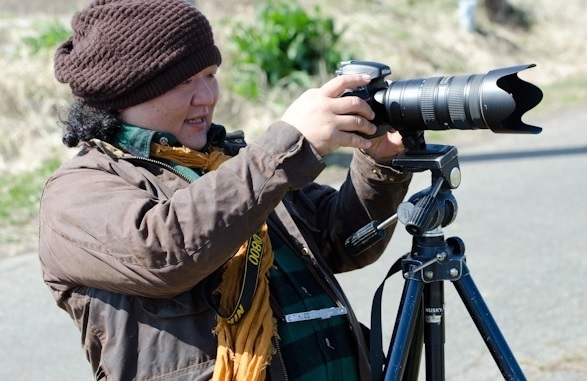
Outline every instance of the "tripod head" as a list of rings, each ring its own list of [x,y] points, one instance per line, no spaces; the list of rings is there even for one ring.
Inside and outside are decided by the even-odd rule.
[[[451,190],[456,188],[460,185],[461,175],[458,159],[458,152],[455,146],[428,144],[424,143],[422,131],[403,136],[406,149],[392,160],[392,165],[402,172],[416,173],[431,170],[431,187],[417,193],[398,207],[398,213],[382,223],[373,221],[345,240],[345,248],[353,255],[358,255],[386,235],[384,229],[399,220],[405,225],[408,232],[413,235],[421,235],[428,231],[449,225],[456,218],[457,206],[456,201],[452,195]]]
[[[431,170],[431,187],[414,194],[408,201],[401,204],[398,208],[398,219],[405,225],[408,232],[413,235],[421,235],[425,232],[440,226],[444,227],[450,224],[456,216],[457,208],[456,201],[452,195],[451,190],[460,186],[461,174],[458,159],[458,153],[456,147],[443,145],[426,145],[416,151],[407,149],[392,161],[393,166],[404,172],[421,172],[427,170]]]

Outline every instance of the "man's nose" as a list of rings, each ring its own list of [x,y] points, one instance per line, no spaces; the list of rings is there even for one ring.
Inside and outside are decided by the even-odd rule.
[[[194,81],[195,90],[192,99],[192,105],[200,105],[204,104],[206,105],[210,105],[214,103],[214,93],[212,89],[208,83],[203,78],[199,78]]]

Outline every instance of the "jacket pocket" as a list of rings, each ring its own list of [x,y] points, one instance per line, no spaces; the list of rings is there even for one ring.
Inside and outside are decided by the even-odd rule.
[[[151,316],[151,317],[165,319],[198,314],[209,308],[205,300],[201,300],[194,297],[192,293],[197,291],[188,291],[171,298],[156,298],[138,297],[138,300],[144,312]]]
[[[206,362],[171,372],[167,374],[161,375],[149,379],[146,381],[200,381],[211,380],[213,373],[215,364],[215,360],[211,360]]]

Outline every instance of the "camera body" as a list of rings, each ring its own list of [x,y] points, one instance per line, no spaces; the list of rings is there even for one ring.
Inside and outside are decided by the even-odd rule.
[[[522,115],[541,101],[543,96],[542,91],[534,85],[522,80],[517,76],[518,72],[535,66],[534,64],[522,65],[493,70],[485,74],[478,74],[411,79],[388,82],[384,78],[392,73],[390,67],[382,63],[367,61],[343,61],[336,71],[336,75],[357,74],[369,74],[372,80],[368,85],[346,90],[341,96],[357,96],[367,101],[376,114],[373,122],[377,127],[377,133],[366,137],[380,136],[393,128],[403,134],[416,131],[458,129],[464,130],[475,129],[490,129],[496,133],[539,133],[541,128],[524,124],[521,119]]]
[[[351,74],[368,74],[371,78],[371,82],[367,85],[355,88],[348,89],[340,96],[357,96],[366,101],[375,112],[375,118],[371,121],[377,126],[377,130],[375,134],[367,136],[363,134],[358,133],[365,137],[373,138],[384,134],[392,128],[386,117],[386,113],[382,104],[375,101],[374,97],[377,92],[387,89],[389,86],[385,78],[392,74],[391,68],[386,64],[369,61],[342,61],[336,72],[336,76]]]

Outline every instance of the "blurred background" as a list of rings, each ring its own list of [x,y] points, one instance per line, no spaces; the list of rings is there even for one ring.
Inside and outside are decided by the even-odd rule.
[[[520,77],[542,88],[544,100],[523,118],[525,122],[546,127],[539,139],[464,131],[426,132],[435,142],[458,145],[467,178],[458,193],[464,209],[456,225],[471,243],[472,267],[483,289],[523,365],[535,379],[584,380],[587,344],[584,332],[585,294],[585,236],[581,232],[587,222],[587,208],[581,192],[587,180],[577,174],[584,170],[587,91],[587,12],[583,1],[521,0],[277,0],[271,1],[193,0],[210,20],[224,59],[219,74],[221,99],[214,118],[230,130],[244,130],[251,141],[273,121],[278,119],[291,101],[309,87],[318,86],[333,76],[339,60],[356,59],[382,62],[392,67],[391,79],[486,73],[494,68],[531,63],[538,66],[520,73]],[[53,78],[52,57],[56,46],[70,36],[70,20],[75,10],[89,4],[90,0],[2,0],[0,7],[0,279],[0,379],[73,380],[89,379],[88,366],[83,361],[75,327],[64,313],[58,310],[41,280],[36,256],[37,210],[42,188],[49,174],[77,151],[63,147],[58,121],[71,101],[70,89]],[[370,298],[391,262],[409,246],[409,237],[399,228],[382,262],[365,270],[339,276],[361,320],[368,323]],[[481,343],[464,336],[447,356],[468,366],[449,369],[449,379],[499,380]],[[325,158],[329,166],[319,179],[335,185],[344,175],[349,156],[343,151]],[[468,318],[463,312],[451,312],[452,331],[461,330]],[[413,182],[414,191],[428,184],[426,178]],[[392,316],[396,300],[386,303],[387,317]],[[398,290],[402,279],[394,279],[389,289]]]

